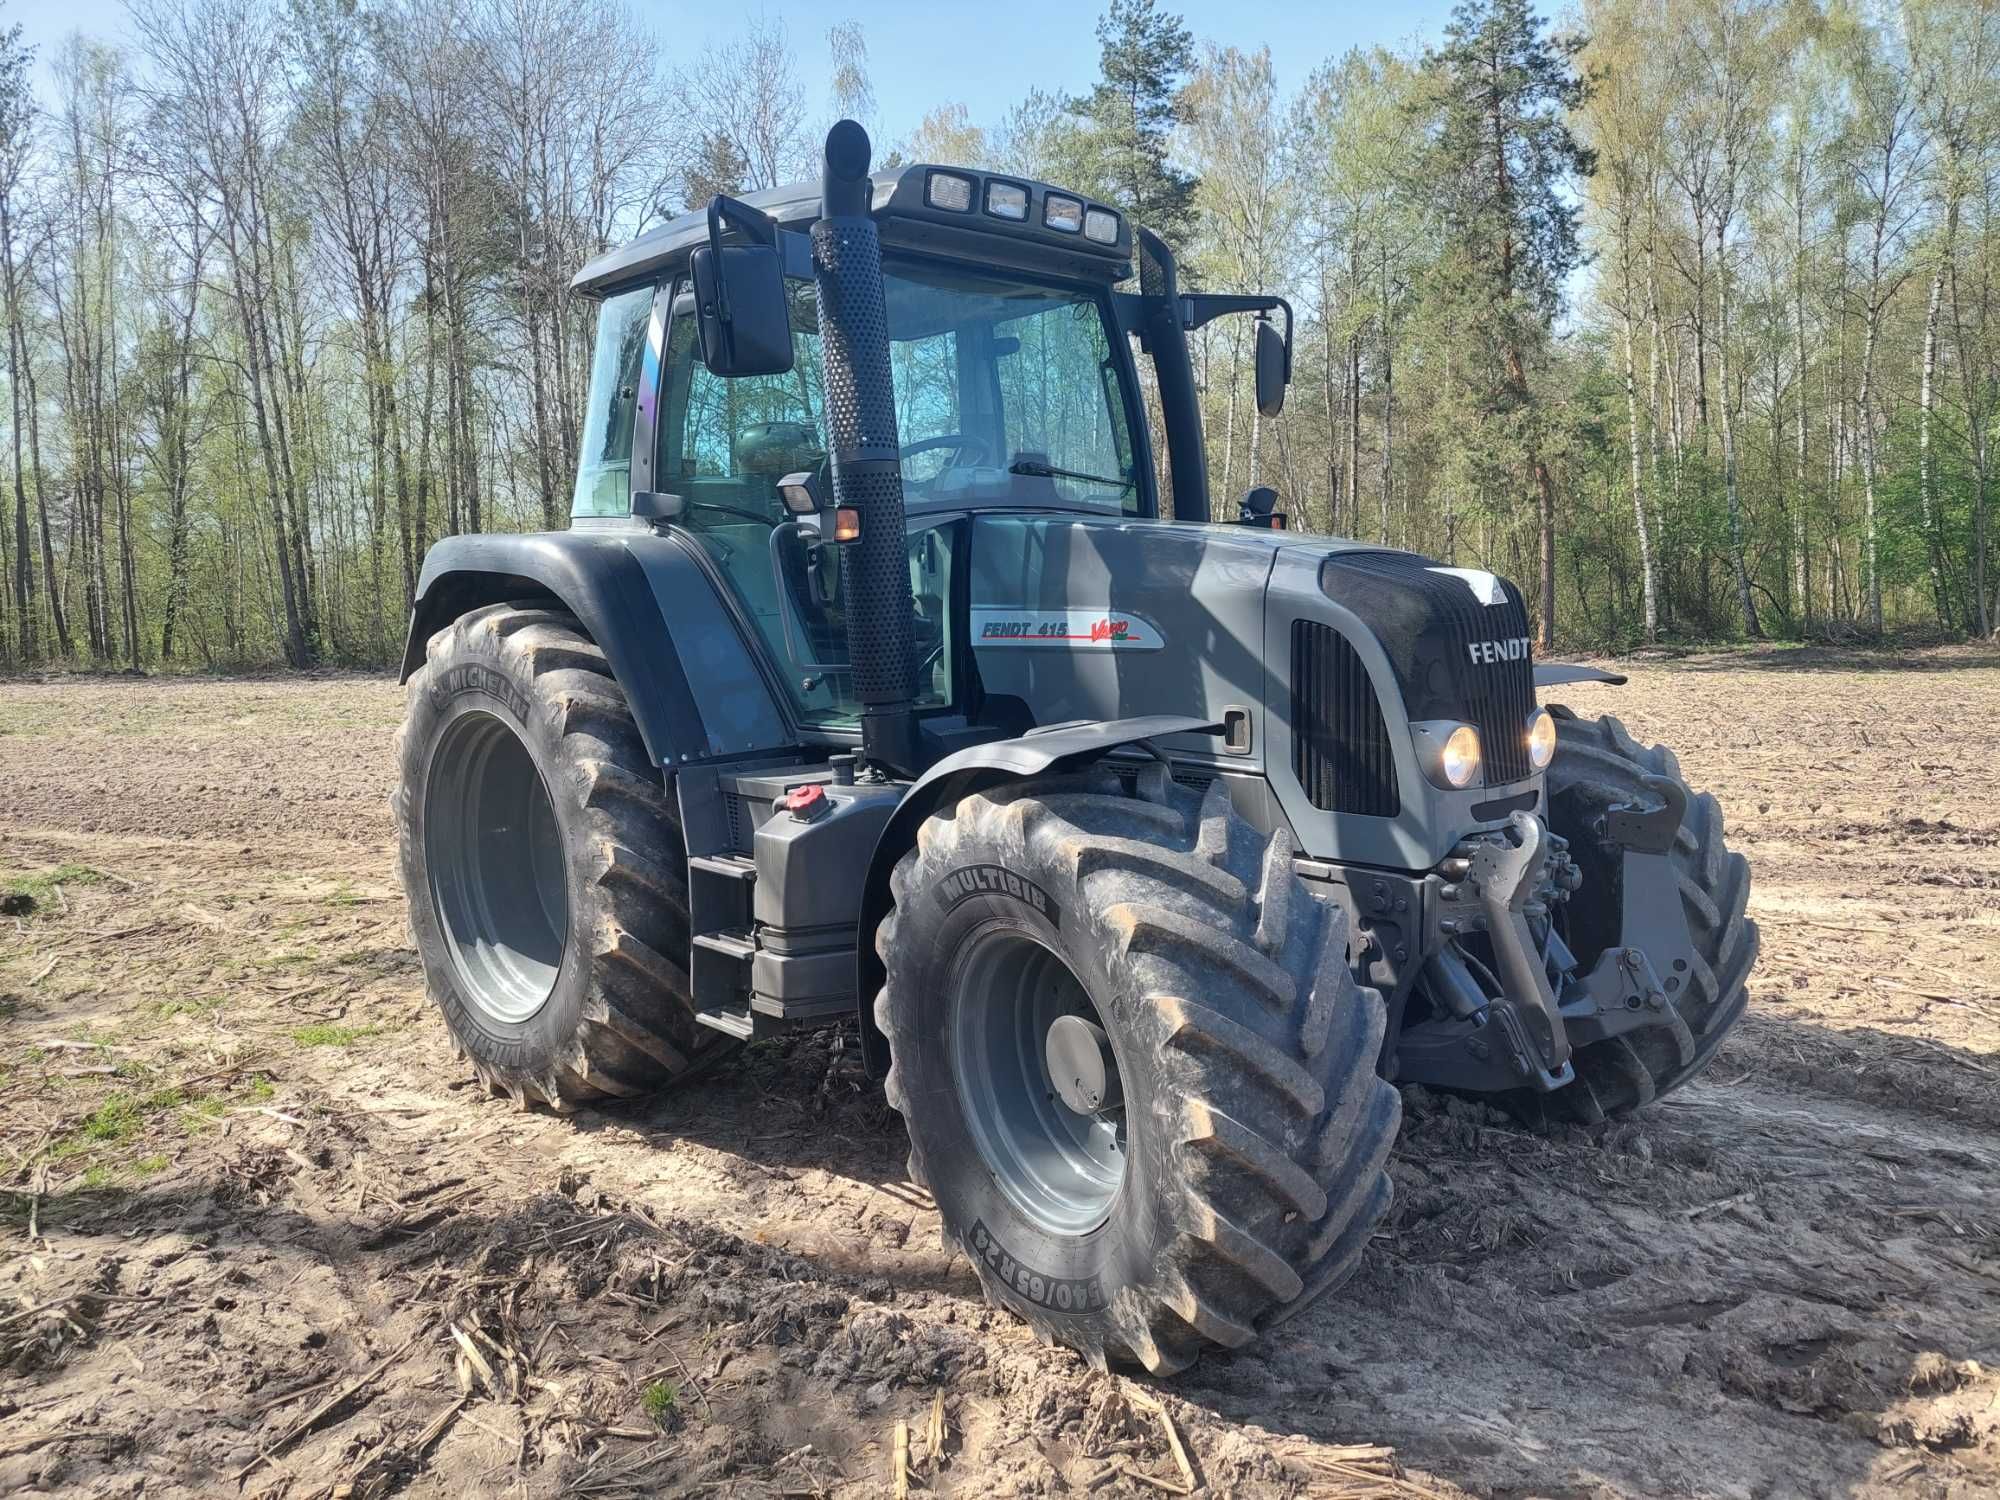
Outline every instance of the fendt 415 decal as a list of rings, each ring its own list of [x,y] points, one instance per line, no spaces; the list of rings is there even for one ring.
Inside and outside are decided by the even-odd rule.
[[[1038,610],[996,606],[975,608],[971,611],[972,639],[975,648],[1010,646],[1041,646],[1077,650],[1160,650],[1165,643],[1162,634],[1152,622],[1132,612],[1084,609]]]

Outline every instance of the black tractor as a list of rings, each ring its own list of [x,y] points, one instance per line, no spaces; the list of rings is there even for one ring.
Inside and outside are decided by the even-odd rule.
[[[1188,332],[1220,316],[1253,317],[1257,404],[1275,416],[1290,372],[1291,311],[1280,297],[1183,294],[1168,246],[1115,208],[1034,180],[926,164],[871,175],[866,133],[845,121],[827,136],[822,182],[713,203],[589,264],[576,286],[603,299],[569,531],[448,538],[427,557],[410,628],[397,812],[403,877],[431,994],[478,1075],[519,1103],[567,1110],[669,1087],[726,1048],[798,1027],[847,1027],[910,1132],[910,1168],[995,1300],[1090,1358],[1174,1371],[1211,1346],[1240,1347],[1349,1275],[1388,1204],[1400,1082],[1483,1096],[1525,1117],[1596,1122],[1637,1109],[1700,1071],[1741,1012],[1758,939],[1715,801],[1686,790],[1670,752],[1537,700],[1537,688],[1605,674],[1532,662],[1523,596],[1505,579],[1382,547],[1294,532],[1268,489],[1212,519]]]

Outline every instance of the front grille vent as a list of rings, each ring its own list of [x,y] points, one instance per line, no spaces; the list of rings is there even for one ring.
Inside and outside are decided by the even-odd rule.
[[[1321,810],[1391,818],[1400,812],[1399,792],[1392,749],[1382,708],[1363,662],[1347,639],[1332,626],[1300,619],[1293,626],[1292,715],[1295,775],[1313,805]]]
[[[1474,675],[1467,696],[1467,718],[1479,728],[1486,786],[1500,786],[1524,780],[1534,774],[1529,758],[1525,724],[1535,702],[1532,663],[1525,657],[1517,661],[1497,663]]]

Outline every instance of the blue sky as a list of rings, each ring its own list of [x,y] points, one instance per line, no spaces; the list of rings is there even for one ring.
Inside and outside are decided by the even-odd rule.
[[[883,131],[892,139],[909,132],[925,110],[940,103],[964,103],[976,123],[992,127],[1031,86],[1078,91],[1095,77],[1097,50],[1094,28],[1102,6],[1070,0],[1006,0],[976,5],[925,4],[917,0],[818,0],[814,3],[685,4],[667,0],[634,0],[634,10],[656,30],[674,60],[690,59],[711,41],[726,40],[744,16],[760,14],[785,24],[815,116],[824,108],[828,94],[825,31],[834,23],[853,18],[863,26]],[[1292,87],[1320,62],[1357,45],[1401,46],[1438,37],[1451,6],[1441,0],[1363,4],[1348,0],[1236,0],[1175,6],[1199,39],[1272,47],[1282,85]],[[129,32],[123,0],[3,0],[0,23],[21,22],[25,40],[47,55],[73,29],[118,39]]]

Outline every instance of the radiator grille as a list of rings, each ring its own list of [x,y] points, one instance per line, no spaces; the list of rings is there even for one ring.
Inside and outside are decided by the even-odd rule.
[[[1529,759],[1525,725],[1534,703],[1532,663],[1524,657],[1521,661],[1497,663],[1475,674],[1467,695],[1467,718],[1479,731],[1487,786],[1502,785],[1526,779],[1534,773]]]
[[[1293,625],[1292,712],[1295,775],[1313,805],[1322,810],[1383,817],[1395,817],[1401,809],[1394,760],[1383,712],[1366,668],[1346,638],[1331,626],[1301,619]]]

